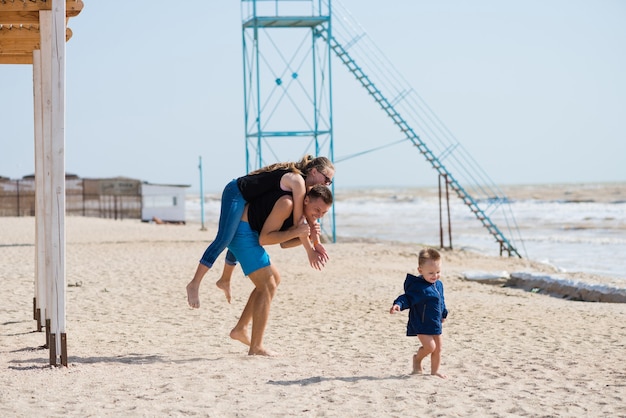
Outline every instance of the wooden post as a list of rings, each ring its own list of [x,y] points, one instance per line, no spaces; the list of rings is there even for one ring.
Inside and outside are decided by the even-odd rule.
[[[37,316],[37,331],[41,332],[45,326],[46,310],[46,261],[45,252],[46,248],[45,223],[45,184],[44,149],[43,128],[44,122],[43,101],[42,97],[43,85],[41,50],[33,50],[33,85],[34,107],[35,173],[35,289]]]
[[[52,10],[43,10],[39,12],[40,24],[42,72],[42,94],[43,112],[42,125],[44,152],[44,183],[43,187],[45,207],[44,225],[45,235],[45,273],[47,302],[46,319],[50,319],[50,365],[58,365],[58,354],[62,353],[61,342],[61,334],[65,333],[66,297],[65,252],[65,132],[64,128],[65,110],[65,32],[66,7],[65,0],[52,0]]]
[[[56,365],[57,363],[57,353],[56,346],[57,348],[56,339],[56,335],[51,333],[50,332],[49,339],[49,359],[50,365]]]
[[[49,348],[50,346],[50,340],[51,336],[50,331],[50,319],[45,319],[45,341],[44,348]]]
[[[67,337],[66,333],[62,333],[60,334],[61,338],[61,345],[60,343],[61,348],[60,359],[61,365],[68,367],[67,350]]]

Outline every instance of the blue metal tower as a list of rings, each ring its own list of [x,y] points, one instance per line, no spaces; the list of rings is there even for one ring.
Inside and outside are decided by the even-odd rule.
[[[443,123],[372,42],[362,28],[338,2],[331,7],[331,0],[242,0],[246,147],[246,158],[248,172],[272,162],[298,159],[303,153],[328,156],[334,163],[333,149],[331,56],[336,56],[347,68],[410,142],[445,181],[493,237],[500,247],[500,254],[522,257],[512,236],[517,234],[519,244],[523,244],[507,198],[457,140]],[[332,241],[336,240],[334,206],[331,215]],[[280,143],[281,155],[270,145],[270,140]],[[331,31],[331,15],[336,17],[336,25]],[[508,228],[507,236],[495,222]],[[323,225],[324,232],[328,235],[327,228]]]
[[[325,156],[334,162],[332,116],[331,47],[329,37],[321,37],[319,33],[331,33],[331,6],[329,0],[241,0],[243,53],[246,160],[246,168],[248,172],[269,164],[281,161],[296,161],[306,154]],[[323,232],[336,241],[334,205],[329,215],[330,225],[324,220]]]

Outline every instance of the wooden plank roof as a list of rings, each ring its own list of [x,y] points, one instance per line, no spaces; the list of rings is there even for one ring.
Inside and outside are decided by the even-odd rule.
[[[33,64],[33,50],[40,49],[39,11],[52,9],[52,0],[0,0],[0,64]],[[84,7],[83,0],[66,0],[66,41],[72,37],[72,31],[67,26],[69,19],[78,15]]]

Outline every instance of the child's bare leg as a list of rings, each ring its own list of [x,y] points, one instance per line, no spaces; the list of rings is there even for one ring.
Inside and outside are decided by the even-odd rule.
[[[422,362],[424,358],[425,358],[434,351],[436,346],[432,335],[418,334],[418,337],[422,345],[414,356],[413,365],[413,374],[423,374]]]
[[[209,271],[209,267],[199,263],[195,274],[192,280],[187,284],[186,288],[188,299],[188,303],[190,307],[195,308],[200,308],[199,292],[199,288],[202,280],[205,274]]]
[[[435,345],[435,349],[431,355],[431,375],[437,376],[441,378],[447,378],[447,376],[443,374],[439,373],[439,367],[441,362],[442,342],[442,335],[434,335],[433,338]]]
[[[423,374],[422,361],[425,358],[424,351],[423,347],[420,347],[417,353],[413,355],[413,367],[412,374]]]
[[[216,286],[223,291],[229,304],[231,301],[231,278],[233,273],[236,266],[226,263],[225,262],[222,274],[220,278],[216,283]]]

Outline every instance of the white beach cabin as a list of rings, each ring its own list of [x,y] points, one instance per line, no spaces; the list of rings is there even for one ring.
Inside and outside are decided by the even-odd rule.
[[[188,185],[161,185],[157,184],[143,183],[141,187],[142,203],[141,218],[143,222],[156,221],[160,221],[164,223],[186,223],[185,213],[185,209],[186,188],[191,187]]]

